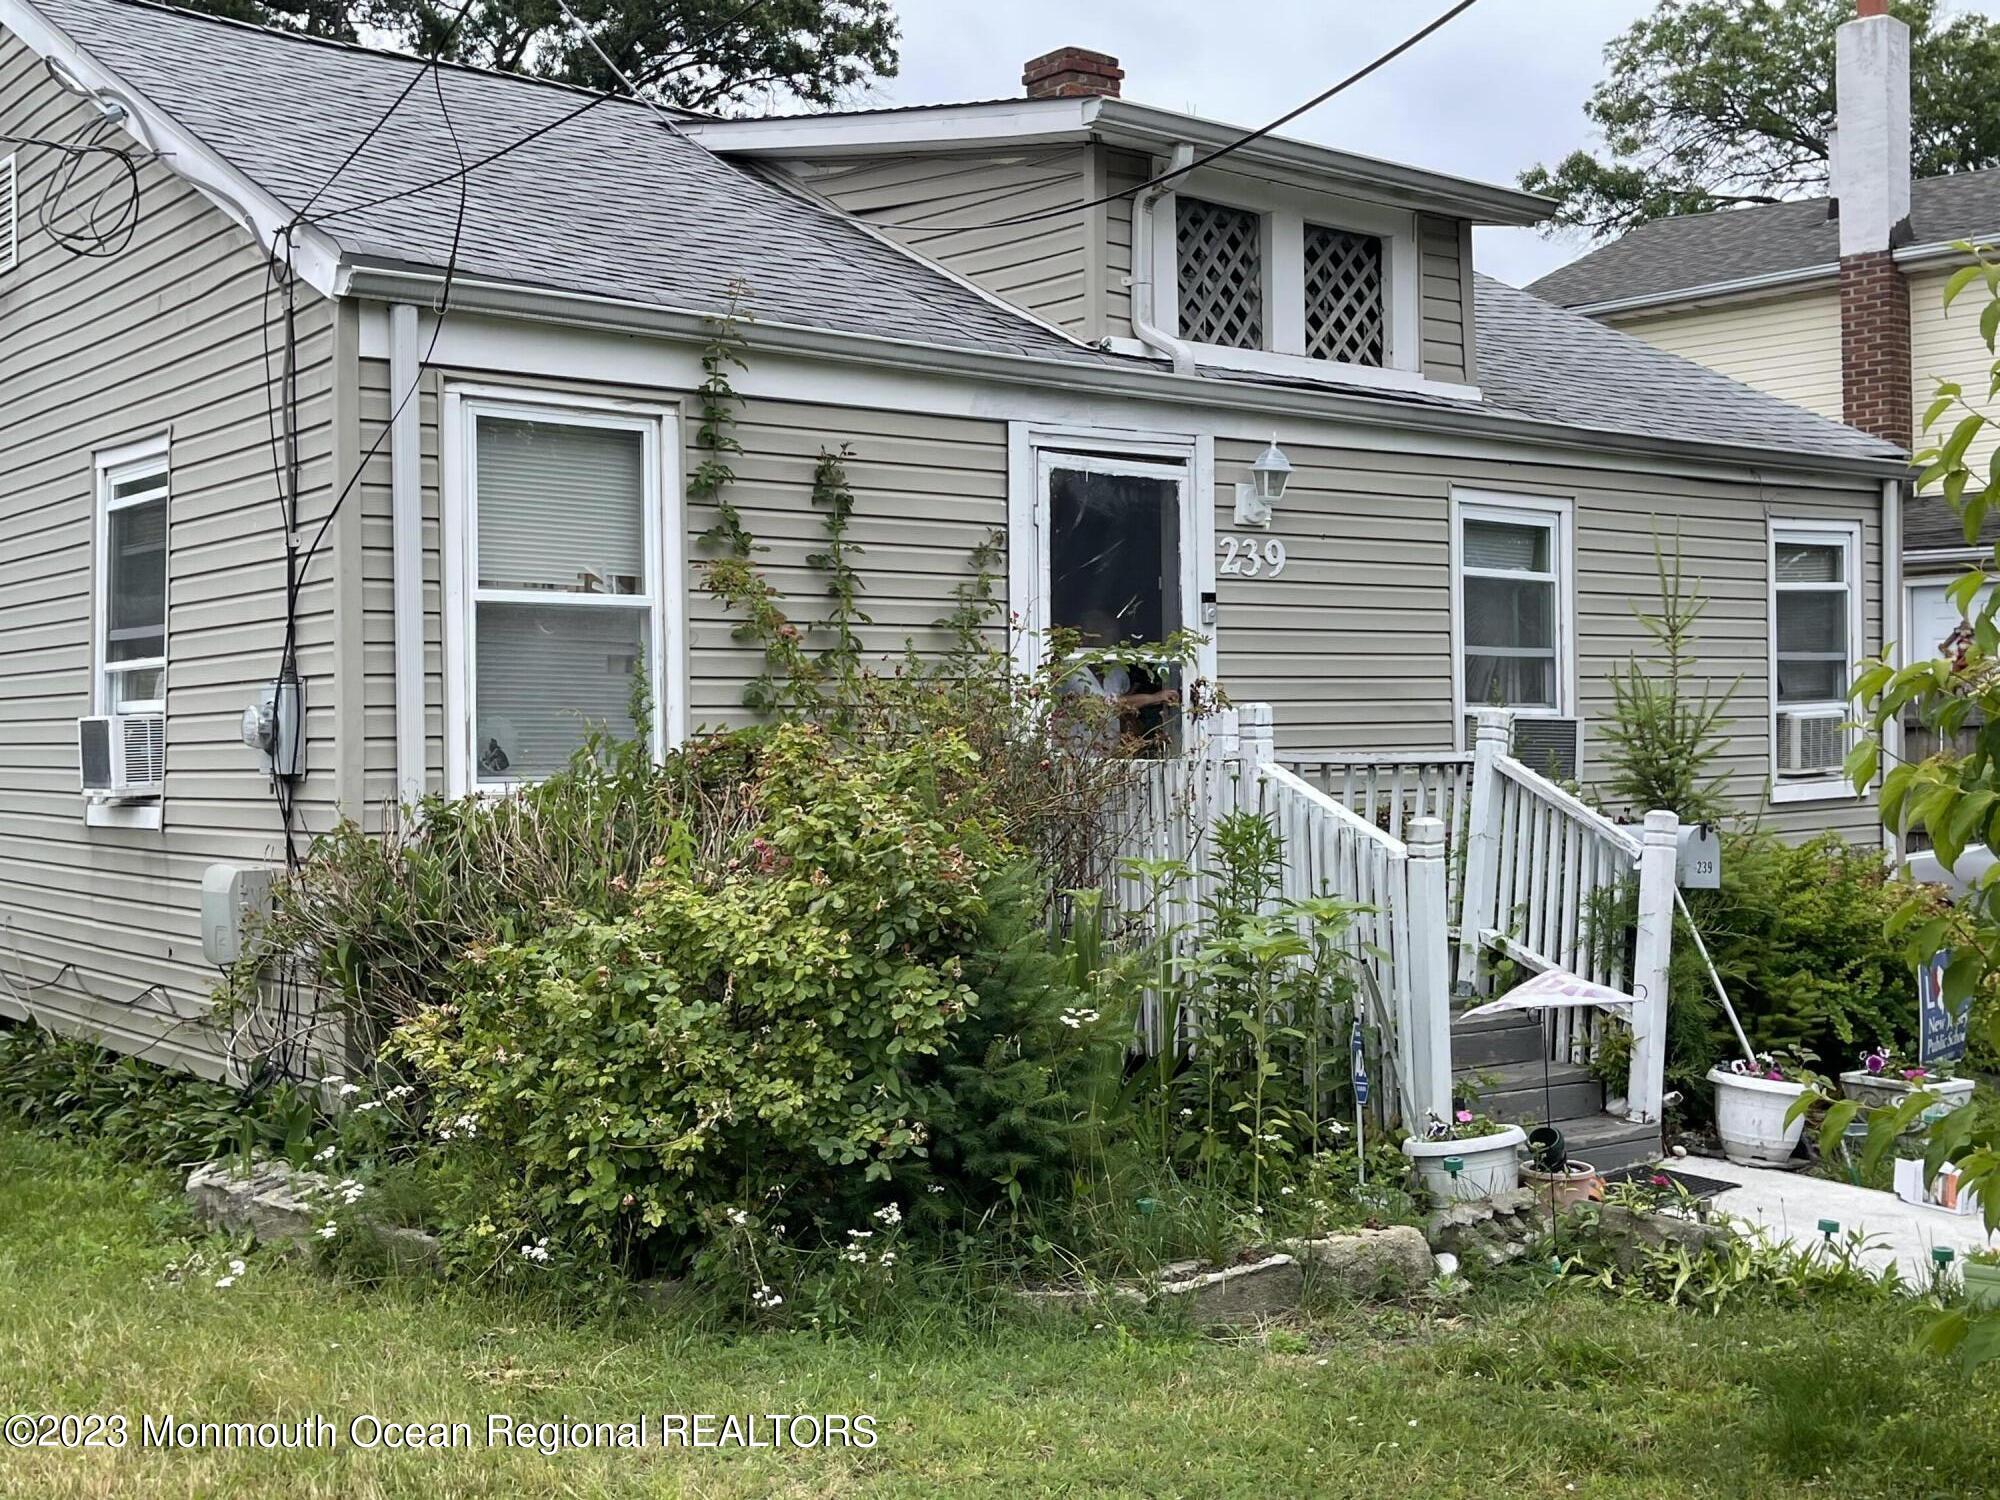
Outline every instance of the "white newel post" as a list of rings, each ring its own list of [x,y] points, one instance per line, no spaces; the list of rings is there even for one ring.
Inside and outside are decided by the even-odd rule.
[[[1242,757],[1247,767],[1254,772],[1255,768],[1273,762],[1275,758],[1275,738],[1273,710],[1268,703],[1248,703],[1240,706],[1237,712]]]
[[[1452,1103],[1450,1017],[1452,955],[1448,931],[1448,877],[1445,848],[1445,826],[1441,819],[1426,816],[1411,823],[1407,868],[1410,949],[1408,956],[1408,1015],[1400,1018],[1408,1039],[1410,1118],[1406,1122],[1415,1134],[1427,1112],[1448,1120]]]
[[[1495,909],[1500,842],[1501,790],[1497,760],[1510,751],[1512,711],[1486,708],[1478,712],[1469,805],[1457,977],[1468,985],[1477,982],[1482,933],[1499,926]]]
[[[1633,1044],[1628,1095],[1630,1120],[1655,1123],[1663,1117],[1664,1061],[1668,1016],[1668,975],[1673,931],[1677,874],[1679,818],[1671,811],[1654,810],[1646,814],[1640,857],[1636,940],[1632,992],[1635,998],[1632,1016]]]

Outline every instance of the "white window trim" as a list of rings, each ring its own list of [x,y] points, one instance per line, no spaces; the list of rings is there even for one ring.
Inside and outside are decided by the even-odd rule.
[[[166,578],[163,594],[163,616],[171,623],[172,504],[171,433],[162,433],[93,454],[93,553],[91,612],[90,708],[92,715],[111,713],[110,674],[107,669],[109,586],[109,519],[113,510],[124,508],[110,503],[113,485],[157,474],[166,480],[168,520],[165,530]],[[160,830],[163,826],[163,796],[121,803],[86,801],[84,805],[86,827]],[[133,706],[132,711],[167,713],[165,687],[172,635],[169,628],[160,658],[139,665],[159,668],[162,678],[162,698]]]
[[[1767,524],[1767,737],[1771,803],[1797,803],[1856,799],[1858,794],[1842,773],[1781,781],[1778,771],[1776,717],[1779,711],[1777,671],[1777,602],[1780,586],[1777,578],[1776,553],[1779,541],[1840,546],[1843,550],[1848,608],[1849,680],[1866,648],[1864,609],[1865,580],[1862,525],[1858,522],[1807,517],[1771,517]],[[1794,704],[1790,708],[1835,707],[1850,709],[1844,697],[1837,702]],[[1851,725],[1844,730],[1845,743],[1851,750],[1856,730]]]
[[[475,716],[473,612],[476,601],[550,603],[546,593],[479,589],[476,585],[476,514],[469,497],[475,462],[471,447],[477,415],[498,415],[637,430],[644,438],[646,584],[651,620],[646,642],[654,706],[651,747],[658,758],[687,735],[685,505],[681,482],[680,414],[677,407],[530,387],[453,383],[445,388],[441,442],[445,763],[447,795],[503,794],[521,782],[479,780],[472,750]],[[628,601],[604,607],[638,608]]]
[[[1577,716],[1575,571],[1574,566],[1574,502],[1570,498],[1463,488],[1452,489],[1449,510],[1450,643],[1452,668],[1454,746],[1464,749],[1465,684],[1463,528],[1467,519],[1547,527],[1551,532],[1556,598],[1556,706],[1552,708],[1520,708],[1513,711],[1523,717],[1572,718]]]
[[[1236,175],[1198,171],[1176,181],[1189,196],[1259,214],[1263,220],[1265,286],[1263,292],[1266,350],[1247,350],[1208,344],[1197,344],[1203,364],[1290,376],[1316,372],[1323,378],[1396,387],[1423,383],[1419,239],[1416,213],[1344,197],[1288,189]],[[1308,223],[1379,237],[1383,241],[1386,335],[1382,367],[1313,358],[1306,354],[1304,294],[1304,225]],[[1166,334],[1179,336],[1177,196],[1169,191],[1155,203],[1154,284],[1170,293],[1156,299],[1155,320]]]
[[[1217,628],[1204,620],[1204,604],[1215,600],[1213,437],[1014,422],[1009,424],[1009,477],[1008,524],[1010,647],[1017,671],[1028,676],[1040,670],[1046,651],[1050,568],[1048,496],[1043,477],[1050,457],[1103,472],[1145,473],[1180,478],[1181,629],[1204,636],[1194,661],[1195,675],[1213,684],[1217,678]]]

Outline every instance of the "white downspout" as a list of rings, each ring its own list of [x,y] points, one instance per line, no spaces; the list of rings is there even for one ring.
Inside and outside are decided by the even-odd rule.
[[[1138,193],[1133,206],[1134,239],[1131,317],[1134,336],[1142,343],[1171,357],[1175,374],[1190,376],[1197,374],[1193,351],[1187,343],[1164,332],[1156,323],[1156,300],[1155,208],[1166,189],[1155,185]],[[1193,161],[1193,145],[1184,142],[1173,147],[1169,168],[1176,172],[1184,171]]]
[[[1882,625],[1884,651],[1890,666],[1899,668],[1909,663],[1906,636],[1908,611],[1905,590],[1903,559],[1903,480],[1885,480],[1881,487],[1883,510],[1881,526],[1883,618]],[[1884,726],[1885,767],[1901,763],[1905,747],[1900,713]],[[1883,837],[1893,859],[1902,858],[1901,835],[1884,824]]]
[[[391,469],[396,778],[399,803],[410,807],[423,797],[427,784],[426,766],[421,456],[421,394],[412,389],[422,376],[417,307],[400,302],[389,306],[390,400],[397,404],[390,434]]]

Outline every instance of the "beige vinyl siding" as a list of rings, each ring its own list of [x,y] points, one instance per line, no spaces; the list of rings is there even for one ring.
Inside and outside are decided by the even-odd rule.
[[[1827,286],[1780,297],[1738,301],[1683,311],[1613,319],[1614,326],[1670,352],[1694,360],[1753,387],[1838,421],[1842,419],[1841,336],[1838,289]]]
[[[788,168],[813,191],[962,277],[1064,329],[1082,334],[1090,317],[1087,294],[1087,230],[1092,218],[1078,211],[1015,226],[1001,223],[1085,203],[1090,163],[1084,147],[998,155],[942,154],[794,163]]]
[[[1433,379],[1462,382],[1472,378],[1467,336],[1468,309],[1465,302],[1466,268],[1463,258],[1469,249],[1459,221],[1423,214],[1417,219],[1420,264],[1421,348],[1421,372]]]
[[[736,477],[728,494],[761,548],[754,561],[799,624],[823,618],[825,581],[805,560],[825,545],[824,509],[811,503],[814,473],[821,453],[848,444],[847,473],[856,503],[849,534],[865,584],[860,607],[874,622],[861,630],[865,648],[886,662],[913,640],[922,648],[945,644],[935,624],[954,607],[954,588],[973,577],[970,558],[982,541],[1005,531],[1007,515],[1007,432],[1006,423],[752,399],[743,405],[735,432],[744,450],[729,461]],[[743,687],[762,671],[761,650],[731,636],[738,619],[703,588],[701,536],[717,519],[712,506],[690,506],[685,522],[689,720],[695,729],[747,723]],[[369,800],[394,797],[393,575],[387,443],[364,487],[364,567],[367,599],[366,762]],[[444,787],[442,640],[439,539],[438,382],[461,378],[449,371],[429,378],[423,397],[423,486],[429,783]],[[693,439],[691,392],[543,382],[522,385],[523,394],[552,389],[681,406],[685,439]],[[363,445],[373,440],[391,407],[386,361],[367,360],[361,366]],[[702,454],[688,446],[684,471],[692,474]],[[1005,590],[1005,560],[997,565],[999,591]],[[493,387],[491,374],[463,377]]]
[[[1943,306],[1944,287],[1955,266],[1909,277],[1915,418],[1919,424],[1936,395],[1939,381],[1960,383],[1973,407],[1991,413],[1992,405],[1985,401],[1995,357],[1980,335],[1980,317],[1988,300],[1981,282],[1963,292],[1948,311]],[[1976,475],[1985,475],[2000,436],[1990,424],[1974,440],[1966,456]],[[1949,434],[1949,425],[1943,421],[1931,437],[1913,433],[1914,445],[1920,450]]]
[[[263,386],[265,265],[244,232],[163,166],[143,166],[143,216],[133,242],[113,259],[74,258],[41,235],[32,214],[56,155],[23,150],[21,264],[0,278],[0,385],[7,409],[0,430],[0,911],[9,983],[0,984],[0,1013],[91,1030],[156,1058],[216,1070],[217,1038],[169,1017],[199,1013],[217,977],[201,960],[199,898],[203,870],[211,861],[270,862],[280,857],[278,813],[237,722],[257,683],[276,674],[282,638],[284,563]],[[87,827],[78,782],[74,719],[91,711],[96,452],[170,432],[166,799],[162,832]],[[330,826],[336,782],[333,734],[338,712],[333,555],[321,552],[302,595],[298,654],[309,696],[309,776],[299,801],[302,832]],[[339,405],[333,394],[335,336],[330,307],[306,292],[299,316],[304,528],[324,514]],[[51,83],[38,59],[11,38],[0,38],[0,131],[64,138],[95,114]]]
[[[1133,260],[1133,191],[1151,175],[1151,161],[1142,155],[1099,148],[1098,155],[1102,193],[1121,195],[1106,206],[1105,235],[1101,248],[1104,259],[1102,324],[1098,331],[1102,337],[1133,338],[1131,319]]]
[[[1294,475],[1270,532],[1287,547],[1287,569],[1279,579],[1218,578],[1218,657],[1223,686],[1235,700],[1272,702],[1280,747],[1371,752],[1442,750],[1454,745],[1449,508],[1453,487],[1571,500],[1573,507],[1577,690],[1587,724],[1586,779],[1601,787],[1605,772],[1601,731],[1613,708],[1608,680],[1632,655],[1647,659],[1652,644],[1632,610],[1656,605],[1655,527],[1670,549],[1678,518],[1686,573],[1710,597],[1698,647],[1702,667],[1718,695],[1736,681],[1721,772],[1736,803],[1781,831],[1805,833],[1833,827],[1854,838],[1877,838],[1873,811],[1858,799],[1769,806],[1767,516],[1862,521],[1868,650],[1880,649],[1881,568],[1878,494],[1868,486],[1788,488],[1754,481],[1700,480],[1565,464],[1559,457],[1520,463],[1386,454],[1285,442]],[[1245,471],[1262,442],[1255,438],[1217,442],[1217,479]],[[1217,482],[1217,537],[1238,534],[1227,484]]]

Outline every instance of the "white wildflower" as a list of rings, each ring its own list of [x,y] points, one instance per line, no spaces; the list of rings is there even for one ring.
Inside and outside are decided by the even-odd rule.
[[[357,1112],[366,1112],[383,1108],[383,1102],[378,1100],[362,1102],[357,1107]]]
[[[234,1285],[237,1278],[233,1275],[226,1275],[216,1280],[214,1284],[219,1289],[226,1289]]]
[[[330,1161],[338,1154],[337,1147],[330,1145],[315,1154],[313,1159],[317,1162],[325,1162]]]
[[[329,1221],[316,1231],[318,1237],[324,1240],[329,1240],[336,1236],[339,1226],[333,1221]]]
[[[895,1250],[884,1250],[879,1257],[879,1264],[884,1268],[888,1268],[894,1265],[896,1258]]]
[[[846,1233],[851,1240],[863,1241],[872,1238],[872,1231],[860,1229],[851,1229]]]
[[[841,1260],[851,1263],[865,1264],[867,1257],[866,1250],[858,1246],[847,1248],[841,1252]]]
[[[550,1258],[547,1237],[542,1237],[533,1244],[520,1246],[520,1253],[525,1259],[540,1264],[546,1264]]]
[[[1076,1029],[1099,1020],[1098,1010],[1085,1007],[1065,1009],[1060,1019],[1065,1026]]]
[[[765,1309],[773,1309],[783,1304],[784,1297],[767,1284],[761,1284],[751,1299],[754,1306]]]
[[[387,1097],[392,1100],[401,1100],[411,1096],[415,1091],[413,1086],[406,1084],[401,1084],[393,1087],[387,1091]]]
[[[934,1183],[929,1185],[927,1190],[933,1194],[941,1194],[946,1191],[945,1185],[940,1183]]]
[[[873,1217],[886,1226],[894,1226],[900,1223],[902,1219],[902,1214],[899,1205],[891,1203],[875,1211]]]
[[[1295,1193],[1295,1188],[1288,1184],[1281,1187],[1280,1192],[1282,1196],[1289,1196]]]
[[[328,1075],[322,1079],[322,1085],[330,1087],[337,1087],[346,1082],[344,1075]]]
[[[749,1214],[741,1208],[730,1208],[727,1212],[727,1219],[730,1224],[737,1227],[745,1226],[749,1221]]]
[[[339,1087],[339,1097],[348,1098],[363,1091],[359,1085],[349,1082],[343,1082]]]
[[[246,1262],[241,1259],[231,1259],[228,1263],[228,1272],[233,1277],[240,1276],[246,1271]]]

